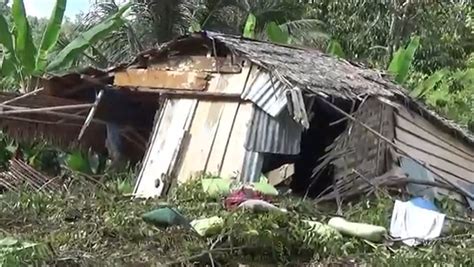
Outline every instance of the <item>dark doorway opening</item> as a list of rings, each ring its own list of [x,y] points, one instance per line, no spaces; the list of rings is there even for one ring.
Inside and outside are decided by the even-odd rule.
[[[347,121],[343,115],[321,99],[315,97],[312,105],[308,112],[310,119],[310,128],[303,132],[301,142],[301,152],[297,155],[281,155],[269,154],[265,155],[262,171],[264,173],[277,168],[283,164],[294,163],[294,174],[290,186],[292,192],[298,195],[305,195],[311,198],[317,197],[333,183],[334,171],[332,164],[328,164],[317,174],[313,173],[314,169],[321,163],[322,158],[326,153],[326,148],[333,143],[336,138],[346,129]],[[357,108],[352,100],[336,99],[331,102],[348,113]]]

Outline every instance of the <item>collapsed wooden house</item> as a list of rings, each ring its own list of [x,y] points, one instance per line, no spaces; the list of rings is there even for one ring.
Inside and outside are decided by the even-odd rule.
[[[45,84],[47,97],[57,97],[91,103],[103,86],[92,83],[78,89],[79,84],[92,78],[106,84],[109,91],[123,93],[121,100],[129,104],[118,104],[110,99],[108,110],[97,112],[96,118],[107,123],[111,112],[116,115],[115,123],[121,130],[127,129],[138,134],[142,140],[149,140],[144,151],[124,154],[137,154],[143,158],[135,189],[136,196],[150,197],[165,194],[170,185],[186,181],[203,173],[224,177],[233,177],[245,182],[257,181],[263,173],[287,163],[294,164],[293,190],[297,192],[313,191],[315,197],[330,185],[333,191],[342,194],[378,178],[393,172],[395,166],[404,174],[425,184],[438,184],[435,197],[448,196],[462,202],[471,201],[474,194],[474,137],[461,127],[441,117],[410,97],[405,90],[386,79],[383,74],[313,50],[279,45],[211,32],[202,32],[179,38],[164,45],[159,49],[144,52],[132,62],[104,73],[94,73],[67,86],[76,90],[66,89],[67,76],[51,78]],[[104,144],[106,132],[102,126],[102,135],[94,134],[92,128],[88,133]],[[426,188],[408,183],[409,190],[423,190],[426,194]],[[135,111],[134,115],[125,118],[124,111]],[[1,118],[10,123],[12,118]]]

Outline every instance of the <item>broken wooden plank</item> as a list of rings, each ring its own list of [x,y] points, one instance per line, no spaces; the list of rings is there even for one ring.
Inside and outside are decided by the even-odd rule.
[[[271,171],[266,174],[268,181],[271,185],[276,186],[284,182],[289,179],[293,176],[295,171],[294,166],[294,164],[284,164],[278,168]]]
[[[138,197],[153,197],[160,196],[169,182],[168,176],[172,173],[185,133],[189,127],[188,122],[190,116],[192,116],[197,101],[189,99],[175,99],[171,100],[167,100],[160,114],[160,117],[156,123],[151,139],[149,147],[135,187],[134,194]]]
[[[160,70],[185,71],[196,71],[200,72],[221,73],[240,73],[242,70],[241,60],[237,58],[233,59],[228,57],[219,57],[193,56],[174,56],[163,59],[161,62],[152,63],[149,67],[149,69]]]
[[[114,81],[114,85],[126,87],[140,87],[159,88],[181,90],[197,90],[204,91],[207,87],[209,74],[200,72],[193,72],[153,70],[154,69],[128,69],[128,70],[115,73]]]

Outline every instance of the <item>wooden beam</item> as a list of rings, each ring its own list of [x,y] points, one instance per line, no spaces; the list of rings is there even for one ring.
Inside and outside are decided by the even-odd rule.
[[[215,73],[240,73],[242,70],[242,66],[238,64],[242,61],[241,59],[235,58],[236,65],[230,57],[219,57],[193,56],[172,56],[165,59],[159,62],[153,63],[149,66],[150,69],[161,70],[186,71],[195,71]]]
[[[191,90],[204,91],[207,87],[209,74],[205,73],[197,72],[169,71],[146,69],[130,69],[125,71],[115,73],[114,85],[125,87],[137,87],[160,88],[180,90]]]
[[[178,98],[201,99],[215,99],[219,101],[221,100],[225,100],[237,102],[249,102],[241,98],[241,94],[237,93],[212,92],[206,91],[181,90],[163,89],[157,89],[138,87],[139,88],[128,89],[136,92],[151,93],[155,93],[158,95],[167,97],[172,98]]]

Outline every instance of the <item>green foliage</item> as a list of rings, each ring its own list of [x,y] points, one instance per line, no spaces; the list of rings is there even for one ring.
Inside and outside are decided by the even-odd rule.
[[[388,70],[393,76],[394,74],[395,79],[398,83],[403,84],[406,80],[408,76],[411,67],[413,63],[415,53],[420,45],[420,36],[414,36],[409,43],[406,48],[400,47],[394,55],[392,60],[389,65]]]
[[[2,76],[13,78],[5,82],[16,81],[25,90],[34,89],[35,85],[32,79],[35,76],[41,76],[46,70],[50,71],[69,66],[74,59],[85,50],[93,44],[120,26],[122,22],[121,17],[130,6],[126,5],[119,9],[115,15],[96,25],[80,35],[55,55],[53,61],[48,63],[49,58],[50,59],[58,41],[66,5],[66,0],[57,0],[54,9],[43,33],[39,49],[37,50],[34,44],[33,32],[25,12],[24,4],[22,0],[14,0],[12,5],[11,16],[13,20],[13,24],[9,26],[6,18],[0,14],[0,43],[3,47],[4,51],[2,57],[1,70]]]
[[[266,31],[267,37],[268,35],[269,40],[275,43],[286,44],[289,42],[290,39],[289,34],[281,30],[281,28],[274,22],[270,22],[267,26]]]
[[[345,57],[345,54],[343,49],[341,45],[338,41],[333,39],[333,40],[330,41],[327,48],[327,53],[338,57],[343,58]]]
[[[92,174],[92,170],[87,155],[78,151],[72,153],[68,155],[66,160],[65,162],[67,167],[72,170],[75,171],[87,174]]]
[[[24,68],[27,73],[32,73],[35,69],[35,62],[36,48],[33,42],[32,33],[31,28],[27,19],[24,5],[22,0],[14,0],[12,6],[12,15],[14,23],[15,47],[15,53],[22,63],[22,67]]]
[[[0,266],[17,266],[24,265],[28,263],[30,264],[44,261],[51,257],[53,253],[47,245],[43,244],[22,241],[9,237],[5,237],[7,238],[0,239]]]
[[[251,13],[249,13],[244,28],[243,32],[243,36],[247,38],[255,38],[255,33],[256,23],[257,23],[255,15],[254,15]]]
[[[74,40],[70,43],[62,50],[58,54],[52,62],[48,65],[47,70],[52,71],[60,69],[60,68],[69,66],[73,59],[79,55],[93,43],[97,42],[101,38],[121,26],[123,22],[122,17],[123,13],[127,11],[131,4],[127,4],[119,9],[117,13],[106,19],[92,28],[87,31],[82,33]]]
[[[168,199],[132,200],[110,187],[100,188],[81,185],[76,188],[70,188],[69,193],[48,195],[40,192],[23,192],[19,194],[5,194],[2,200],[0,228],[23,240],[32,240],[44,244],[49,244],[56,251],[55,262],[59,263],[74,252],[81,251],[75,261],[68,264],[80,263],[84,265],[130,265],[156,263],[185,263],[199,261],[204,265],[205,259],[195,256],[209,250],[216,262],[225,265],[236,262],[267,263],[273,265],[293,264],[300,265],[310,262],[343,264],[352,261],[371,263],[380,266],[395,266],[392,264],[408,264],[412,266],[430,265],[434,262],[441,264],[459,264],[472,265],[471,248],[473,235],[465,229],[458,233],[465,236],[463,240],[440,241],[420,249],[394,246],[387,248],[387,244],[375,244],[351,237],[335,238],[323,238],[308,229],[303,220],[326,222],[330,217],[324,213],[333,211],[331,207],[316,206],[312,202],[289,198],[274,198],[277,205],[288,210],[290,214],[274,213],[255,213],[225,210],[220,202],[208,197],[202,190],[200,183],[196,179],[174,190]],[[165,231],[143,222],[142,215],[157,208],[174,207],[189,220],[217,216],[222,217],[225,223],[221,233],[209,238],[203,238],[183,227],[169,227]],[[388,227],[393,203],[388,197],[355,202],[345,207],[344,212],[350,220],[381,225]],[[449,208],[447,201],[442,208]]]
[[[47,64],[48,56],[50,52],[55,46],[58,40],[60,32],[66,6],[67,0],[57,0],[46,29],[44,32],[41,43],[40,48],[36,56],[36,71],[40,73],[44,70]]]

